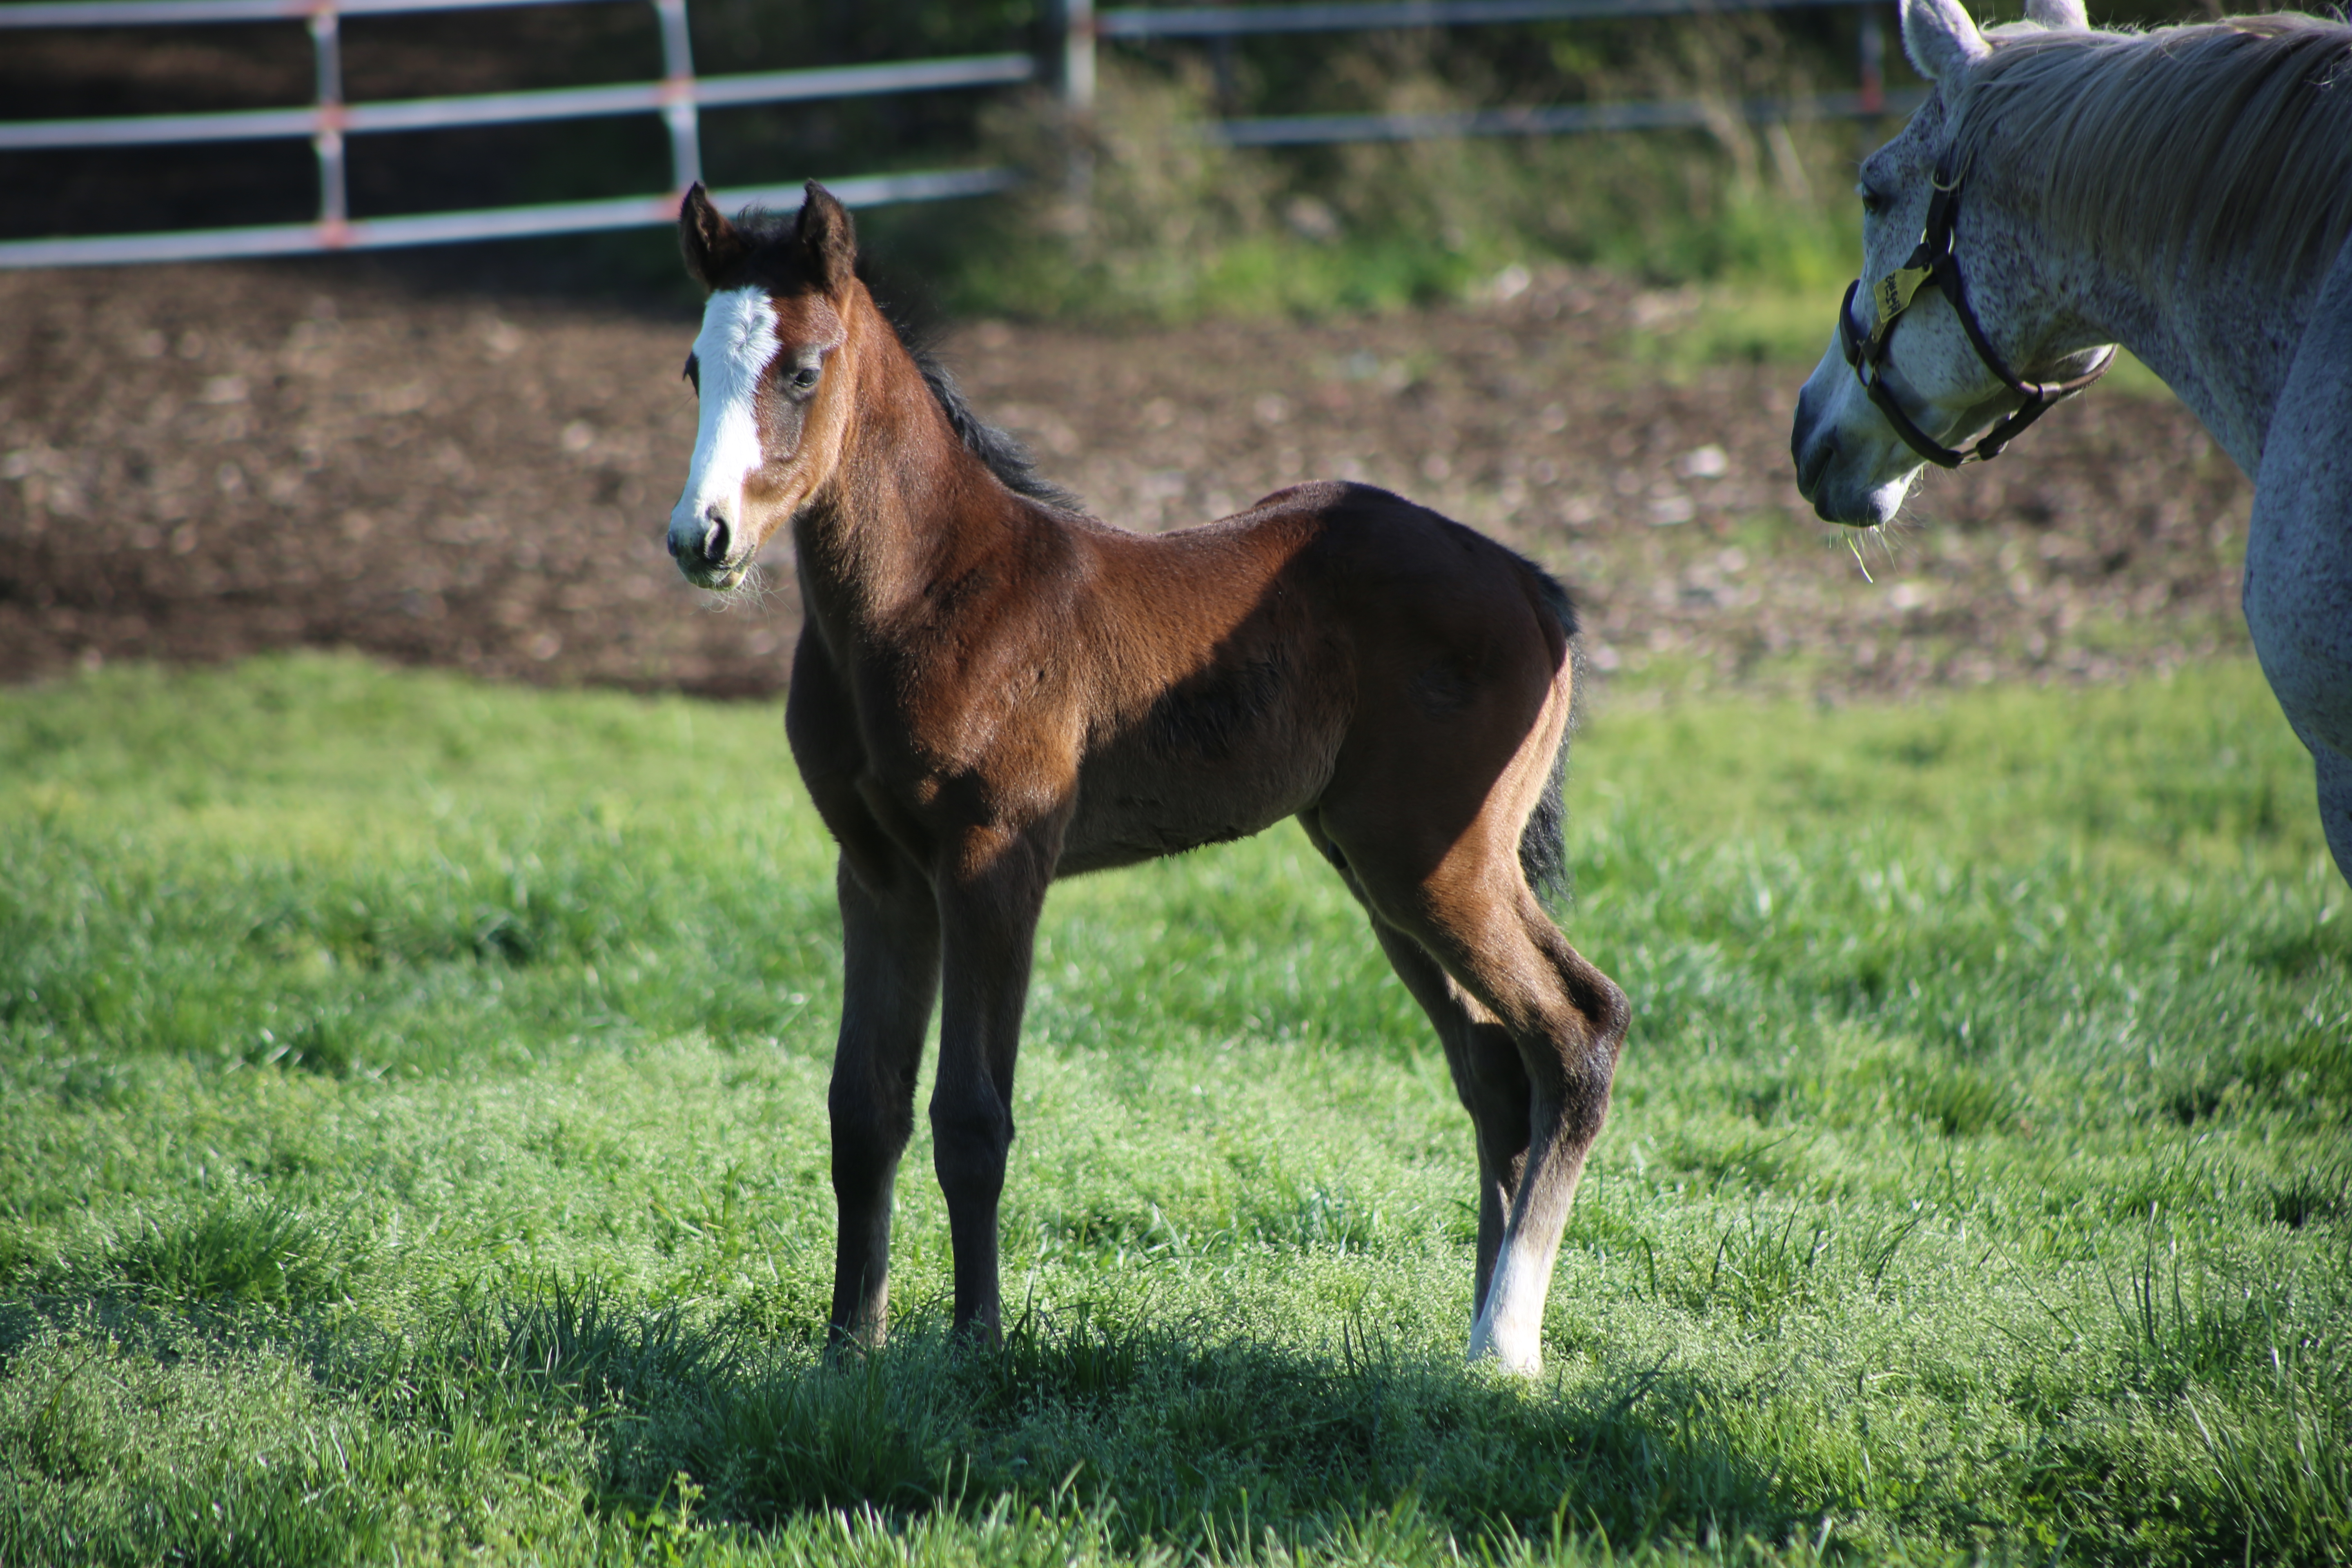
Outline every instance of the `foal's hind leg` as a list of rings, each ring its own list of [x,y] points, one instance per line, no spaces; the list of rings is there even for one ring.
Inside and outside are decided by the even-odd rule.
[[[1517,866],[1515,837],[1473,830],[1431,869],[1385,857],[1376,835],[1333,835],[1397,971],[1438,1026],[1463,1099],[1476,1124],[1481,1170],[1481,1211],[1477,1311],[1468,1345],[1471,1360],[1494,1357],[1511,1370],[1533,1373],[1540,1365],[1540,1325],[1552,1268],[1584,1163],[1601,1129],[1630,1012],[1622,990],[1570,948],[1528,889]]]
[[[939,927],[932,889],[910,863],[892,856],[887,875],[870,887],[844,862],[837,876],[845,957],[844,1011],[828,1096],[838,1228],[831,1332],[835,1342],[880,1342],[886,1331],[892,1194],[898,1165],[909,1137],[921,1049],[939,982]]]
[[[1382,919],[1365,894],[1360,883],[1310,812],[1298,819],[1316,847],[1335,864],[1345,885],[1365,909],[1371,930],[1396,973],[1428,1017],[1439,1037],[1457,1094],[1473,1122],[1475,1152],[1479,1166],[1474,1318],[1483,1311],[1507,1214],[1522,1175],[1529,1134],[1530,1085],[1515,1043],[1486,1010],[1456,984],[1417,942]]]
[[[1440,1038],[1457,1094],[1472,1121],[1479,1171],[1473,1320],[1484,1311],[1508,1214],[1523,1173],[1530,1132],[1531,1085],[1513,1039],[1475,1000],[1462,990],[1413,939],[1390,926],[1368,909],[1373,931],[1397,974],[1431,1020]]]
[[[1540,1326],[1556,1256],[1586,1160],[1601,1131],[1630,1012],[1623,992],[1570,947],[1522,883],[1503,909],[1434,910],[1430,934],[1423,937],[1465,988],[1502,1021],[1518,1048],[1530,1082],[1528,1152],[1469,1344],[1472,1360],[1492,1353],[1511,1370],[1533,1373],[1540,1364]]]

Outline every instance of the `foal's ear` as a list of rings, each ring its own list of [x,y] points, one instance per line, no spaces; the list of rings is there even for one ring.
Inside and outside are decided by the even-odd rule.
[[[2024,0],[2024,14],[2027,20],[2049,30],[2068,31],[2088,31],[2089,23],[2084,0]]]
[[[685,264],[690,275],[708,289],[717,289],[737,270],[749,252],[749,245],[734,226],[712,205],[701,182],[692,184],[682,204],[679,217],[679,240]]]
[[[797,219],[796,238],[806,253],[820,287],[829,293],[835,293],[854,277],[856,254],[855,226],[848,210],[823,185],[811,180],[806,185],[803,204]]]
[[[1902,0],[1901,19],[1905,52],[1921,76],[1936,81],[1951,81],[1973,61],[1990,53],[1990,47],[1959,0]]]

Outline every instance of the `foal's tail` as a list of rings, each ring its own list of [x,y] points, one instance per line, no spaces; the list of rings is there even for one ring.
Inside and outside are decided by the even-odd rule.
[[[1569,759],[1569,744],[1581,695],[1581,680],[1571,682],[1571,711],[1551,761],[1549,778],[1523,829],[1517,850],[1523,875],[1541,903],[1556,904],[1566,900],[1571,892],[1564,843],[1564,783]],[[1575,642],[1580,626],[1575,605],[1567,587],[1538,565],[1522,558],[1521,563],[1543,610],[1549,615],[1569,642],[1571,668],[1579,661]]]

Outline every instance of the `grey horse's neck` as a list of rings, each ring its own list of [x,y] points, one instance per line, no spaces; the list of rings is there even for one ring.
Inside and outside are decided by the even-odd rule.
[[[2131,271],[2087,255],[2073,267],[2054,270],[2080,272],[2072,290],[2081,320],[2098,338],[2120,343],[2140,360],[2192,410],[2250,479],[2260,470],[2267,430],[2311,316],[2320,279],[2280,289],[2254,278],[2240,286],[2210,289],[2190,297],[2151,289]]]
[[[2252,478],[2324,282],[2352,230],[2352,103],[2328,85],[2352,65],[2352,28],[2315,17],[2280,15],[2121,35],[2061,27],[2011,36],[1968,73],[1953,108],[1952,138],[1943,155],[2011,220],[1993,219],[1985,245],[2059,306],[2061,328],[2125,343],[2192,406]]]

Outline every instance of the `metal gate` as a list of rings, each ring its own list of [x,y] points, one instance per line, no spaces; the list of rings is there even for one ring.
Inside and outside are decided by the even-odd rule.
[[[654,0],[665,62],[660,81],[361,103],[343,100],[341,62],[341,17],[573,3],[580,0],[37,0],[0,5],[0,30],[266,22],[306,23],[316,54],[316,94],[310,106],[235,111],[0,122],[0,152],[308,138],[317,153],[319,216],[308,223],[116,236],[0,241],[0,267],[37,267],[272,256],[576,233],[670,224],[684,189],[700,175],[699,110],[1014,84],[1044,75],[1037,57],[1017,52],[802,70],[697,76],[692,65],[686,0]],[[632,197],[367,218],[349,216],[344,172],[348,138],[381,133],[657,112],[669,132],[672,189]],[[1093,109],[1096,52],[1103,42],[1661,16],[1728,10],[1881,4],[1883,0],[1311,0],[1307,3],[1122,7],[1096,12],[1091,0],[1059,0],[1051,72],[1069,110],[1082,115]],[[1276,146],[1352,141],[1659,129],[1706,125],[1711,107],[1686,100],[1489,108],[1448,113],[1284,116],[1211,121],[1201,133],[1234,146]],[[1883,38],[1876,9],[1864,10],[1857,90],[1735,105],[1750,121],[1872,116],[1909,110],[1920,95],[1882,90]],[[982,195],[1009,188],[1016,174],[1000,166],[828,178],[826,184],[851,206]],[[717,192],[726,203],[797,203],[797,183]]]
[[[310,223],[121,236],[0,241],[0,266],[30,267],[270,256],[608,230],[675,222],[680,195],[700,174],[700,109],[1017,83],[1032,79],[1036,62],[1025,52],[807,70],[698,76],[692,66],[685,0],[655,0],[666,71],[659,81],[353,104],[343,101],[339,22],[345,16],[485,9],[577,0],[37,0],[0,6],[0,33],[10,29],[268,22],[307,23],[316,53],[316,95],[310,106],[252,110],[0,123],[0,152],[308,138],[317,153],[320,216]],[[673,183],[671,191],[614,199],[354,219],[348,213],[344,171],[347,138],[379,133],[648,113],[660,113],[669,132]],[[851,205],[970,195],[1004,189],[1013,176],[1000,167],[845,177],[826,183]],[[729,189],[727,201],[798,203],[798,182],[789,185]]]

